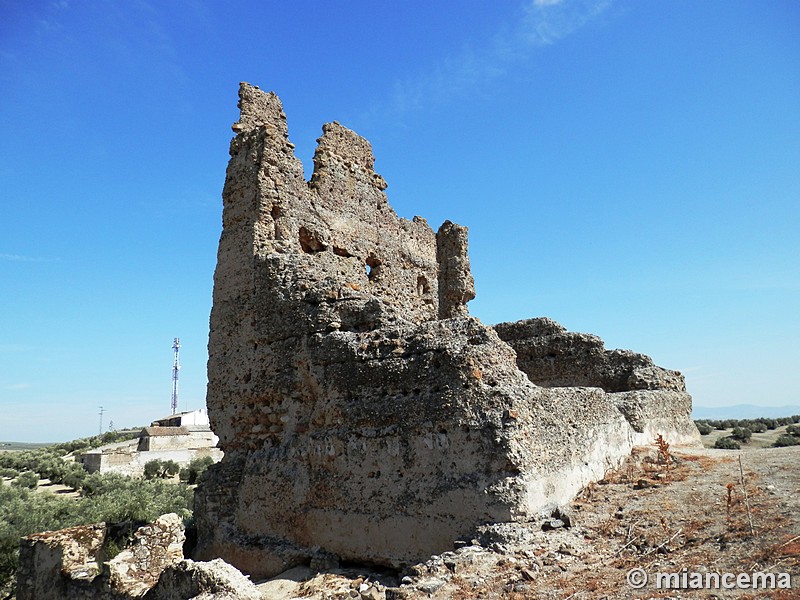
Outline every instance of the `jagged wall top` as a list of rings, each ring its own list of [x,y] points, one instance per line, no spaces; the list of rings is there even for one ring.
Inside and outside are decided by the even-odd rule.
[[[389,325],[418,324],[467,314],[466,303],[475,296],[467,254],[467,229],[447,221],[436,234],[420,216],[410,220],[398,217],[387,202],[384,179],[374,171],[374,157],[369,142],[338,123],[325,124],[314,157],[314,173],[308,182],[289,138],[284,111],[277,96],[242,82],[239,92],[240,119],[235,125],[223,195],[223,230],[219,247],[210,330],[208,406],[213,428],[226,452],[238,440],[248,439],[239,429],[247,425],[251,399],[296,394],[274,382],[293,380],[302,369],[295,360],[296,350],[279,347],[282,340],[297,340],[328,332],[367,332]]]
[[[467,315],[466,304],[475,294],[467,256],[467,229],[447,221],[435,234],[422,218],[400,219],[389,206],[369,142],[336,123],[325,125],[314,158],[314,174],[307,182],[289,139],[279,98],[243,83],[240,93],[241,119],[236,125],[224,190],[223,230],[217,265],[209,343],[207,411],[226,457],[209,471],[195,497],[200,556],[224,556],[257,577],[270,577],[322,551],[350,560],[402,566],[448,548],[481,523],[527,519],[547,506],[568,500],[583,483],[598,477],[628,451],[635,440],[652,441],[657,427],[672,443],[691,430],[689,397],[683,391],[653,389],[650,364],[633,356],[609,356],[593,338],[570,337],[554,324],[530,322],[490,328]],[[649,384],[644,388],[608,395],[593,382],[609,366]],[[531,382],[542,364],[556,363],[546,383],[571,386],[575,368],[592,367],[591,387],[545,388]]]
[[[283,136],[288,138],[288,129],[286,125],[286,117],[279,98],[272,92],[265,93],[255,86],[242,82],[240,86],[238,107],[240,111],[240,119],[232,128],[237,133],[255,129],[261,126],[267,126],[278,127]]]
[[[242,82],[239,92],[240,120],[232,126],[237,135],[231,142],[231,156],[224,193],[223,238],[220,247],[218,278],[226,278],[229,270],[239,264],[241,282],[218,286],[220,295],[252,289],[253,274],[240,269],[247,255],[265,257],[273,253],[315,256],[309,267],[344,285],[346,289],[325,292],[341,297],[379,300],[379,313],[394,313],[391,318],[416,322],[466,314],[466,303],[475,296],[467,255],[467,229],[449,222],[435,235],[425,220],[417,216],[411,221],[398,217],[386,200],[386,181],[374,171],[374,157],[370,142],[336,122],[325,124],[314,157],[314,171],[309,182],[304,181],[301,162],[294,156],[294,146],[289,140],[285,114],[278,96]],[[369,311],[375,313],[374,302]]]

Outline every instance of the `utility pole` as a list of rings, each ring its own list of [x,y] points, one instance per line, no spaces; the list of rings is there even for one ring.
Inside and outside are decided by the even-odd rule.
[[[103,431],[103,415],[105,411],[104,410],[103,406],[99,406],[99,434],[97,435],[102,435]]]
[[[172,347],[174,351],[174,358],[172,374],[172,381],[173,385],[172,387],[171,410],[173,415],[177,413],[178,407],[178,382],[180,366],[179,361],[180,338],[174,338],[173,346]]]

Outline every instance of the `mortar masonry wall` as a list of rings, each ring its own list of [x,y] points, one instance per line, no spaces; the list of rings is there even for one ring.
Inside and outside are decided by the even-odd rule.
[[[568,333],[555,323],[538,320],[489,327],[469,316],[466,304],[475,296],[467,251],[467,228],[447,222],[435,233],[423,218],[400,219],[390,207],[368,142],[337,123],[325,124],[314,158],[314,173],[307,183],[289,140],[286,119],[277,96],[243,83],[223,195],[223,226],[215,278],[209,345],[208,413],[225,455],[208,473],[195,498],[201,559],[220,557],[257,577],[273,575],[324,551],[347,559],[400,567],[452,547],[452,542],[484,523],[531,519],[538,512],[567,501],[584,485],[619,463],[635,444],[650,443],[658,432],[672,444],[697,443],[699,436],[690,418],[691,402],[679,373],[661,369],[641,354],[606,352],[597,337]]]

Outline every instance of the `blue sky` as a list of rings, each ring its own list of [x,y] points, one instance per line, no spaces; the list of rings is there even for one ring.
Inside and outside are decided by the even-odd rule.
[[[640,2],[617,0],[406,2],[103,2],[0,0],[0,298],[0,440],[58,441],[96,433],[101,404],[116,427],[144,424],[169,412],[173,336],[182,338],[181,409],[204,405],[208,324],[225,167],[240,80],[273,90],[283,99],[292,140],[310,178],[314,145],[324,122],[337,120],[371,140],[390,201],[400,216],[423,215],[436,228],[446,218],[468,226],[477,294],[470,311],[487,323],[548,315],[572,330],[599,334],[610,348],[628,348],[651,355],[662,366],[683,371],[697,406],[800,404],[796,381],[800,357],[800,4],[793,2]]]

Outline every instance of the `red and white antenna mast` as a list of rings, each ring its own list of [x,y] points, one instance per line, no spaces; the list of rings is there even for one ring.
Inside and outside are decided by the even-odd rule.
[[[174,360],[172,374],[172,381],[173,385],[172,388],[171,409],[173,415],[177,413],[178,407],[178,383],[180,366],[179,362],[180,338],[174,338],[174,342],[172,347],[174,351]]]

